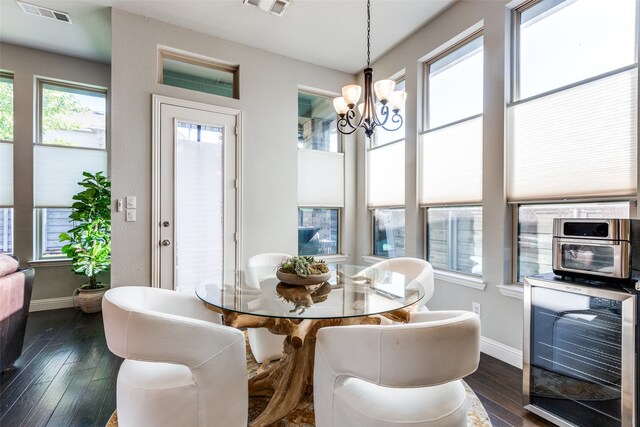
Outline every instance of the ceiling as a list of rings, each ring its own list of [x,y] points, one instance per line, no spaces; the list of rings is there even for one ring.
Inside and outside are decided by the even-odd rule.
[[[111,55],[110,7],[149,17],[175,25],[318,65],[355,74],[366,66],[366,0],[293,0],[281,18],[244,4],[241,0],[25,0],[30,3],[69,13],[74,24],[69,24],[24,13],[14,0],[0,0],[0,41],[109,63]],[[372,62],[406,38],[456,0],[371,0],[371,52]]]

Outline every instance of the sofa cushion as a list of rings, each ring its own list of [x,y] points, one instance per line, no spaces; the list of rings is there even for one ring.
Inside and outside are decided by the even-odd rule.
[[[19,262],[11,256],[4,254],[0,254],[0,277],[13,273],[18,270],[19,266]]]

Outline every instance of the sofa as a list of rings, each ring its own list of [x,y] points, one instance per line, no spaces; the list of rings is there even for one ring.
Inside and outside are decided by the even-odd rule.
[[[0,372],[10,368],[22,353],[23,344],[35,272],[33,268],[20,269],[18,259],[7,254],[0,254]]]

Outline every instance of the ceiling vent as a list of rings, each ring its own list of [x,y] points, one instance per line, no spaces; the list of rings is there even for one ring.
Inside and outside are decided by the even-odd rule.
[[[72,23],[71,19],[69,14],[65,12],[55,10],[48,8],[27,3],[20,1],[15,1],[25,13],[36,15],[46,18],[52,19],[63,22],[68,23]]]
[[[257,7],[262,10],[278,16],[282,16],[284,12],[291,2],[293,0],[243,0],[243,3],[246,4]]]

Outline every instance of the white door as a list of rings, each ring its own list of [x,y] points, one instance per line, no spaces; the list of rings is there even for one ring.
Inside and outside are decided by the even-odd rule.
[[[202,281],[221,281],[225,270],[234,270],[236,265],[236,219],[236,188],[237,114],[216,112],[216,107],[200,106],[196,108],[156,102],[156,116],[159,126],[159,149],[156,159],[158,166],[154,174],[158,182],[155,207],[159,210],[157,225],[158,231],[154,235],[158,237],[156,276],[160,288],[191,292]]]

